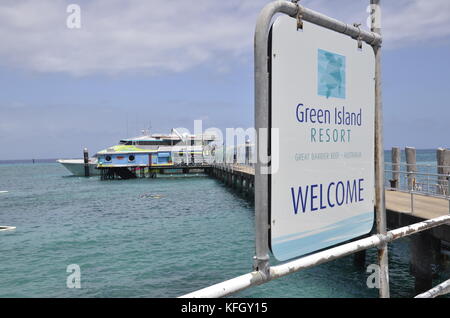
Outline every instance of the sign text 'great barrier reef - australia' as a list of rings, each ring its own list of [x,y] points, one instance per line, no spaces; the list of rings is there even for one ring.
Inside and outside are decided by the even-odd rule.
[[[295,18],[280,16],[274,22],[271,35],[271,127],[278,130],[279,138],[271,140],[271,151],[278,149],[277,162],[270,176],[270,243],[273,256],[282,261],[317,251],[369,233],[374,224],[374,151],[375,61],[373,49],[364,43],[362,49],[358,48],[357,41],[339,33],[305,22],[302,30],[297,30]]]

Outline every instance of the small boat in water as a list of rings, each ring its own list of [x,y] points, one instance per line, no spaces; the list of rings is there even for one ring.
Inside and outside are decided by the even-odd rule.
[[[14,230],[17,228],[13,226],[0,226],[0,231],[7,231]]]
[[[77,176],[85,176],[85,172],[84,161],[83,159],[60,159],[56,161],[61,164],[74,175]],[[100,174],[100,170],[96,169],[98,162],[97,163],[97,158],[90,158],[89,161],[89,172],[91,176],[101,175]]]

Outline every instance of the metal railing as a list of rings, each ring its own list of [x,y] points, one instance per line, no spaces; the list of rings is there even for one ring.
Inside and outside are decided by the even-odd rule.
[[[249,166],[254,167],[256,162],[255,153],[255,145],[247,143],[246,144],[231,146],[219,146],[215,149],[213,163],[219,165],[232,165]]]
[[[245,173],[249,175],[253,175],[254,177],[255,170],[253,165],[251,164],[230,163],[213,163],[212,166],[216,168],[221,169],[227,170],[232,172],[233,171],[241,172]]]
[[[450,293],[450,279],[446,281],[429,290],[428,291],[418,295],[414,298],[434,298],[440,296],[446,295],[446,294]]]
[[[449,200],[448,209],[450,214],[450,175],[448,174],[437,173],[438,169],[445,171],[450,171],[450,166],[441,166],[429,164],[416,164],[412,165],[404,163],[396,163],[395,165],[391,163],[385,163],[386,166],[390,165],[397,169],[393,170],[385,169],[385,190],[398,191],[410,194],[410,199],[411,213],[414,213],[414,196],[417,195],[429,196]]]
[[[265,275],[260,271],[254,271],[191,293],[181,296],[181,298],[214,298],[227,296],[254,286],[256,286],[301,270],[313,267],[369,248],[378,247],[394,241],[401,238],[445,224],[450,224],[450,215],[446,215],[389,231],[385,235],[381,234],[376,234],[369,237],[345,244],[288,262],[275,266],[269,266],[269,275]]]
[[[439,168],[441,168],[450,171],[450,166],[441,166],[429,164],[417,164],[411,165],[404,163],[397,163],[397,169],[389,169],[392,163],[385,162],[385,189],[401,191],[410,193],[410,192],[441,198],[450,199],[450,189],[449,174],[442,174],[437,172]],[[412,170],[407,168],[413,168],[413,172]]]

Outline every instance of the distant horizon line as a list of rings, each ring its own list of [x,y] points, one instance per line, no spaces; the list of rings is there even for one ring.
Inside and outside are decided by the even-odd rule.
[[[33,162],[33,160],[37,162],[38,161],[55,161],[61,159],[79,159],[82,157],[76,158],[70,157],[57,157],[53,158],[39,158],[11,159],[0,159],[0,162],[4,162],[2,163],[9,162]],[[440,148],[416,148],[416,150],[425,151],[436,150]],[[389,149],[384,149],[384,151],[391,151],[392,149],[393,148]],[[404,149],[406,147],[399,147]]]

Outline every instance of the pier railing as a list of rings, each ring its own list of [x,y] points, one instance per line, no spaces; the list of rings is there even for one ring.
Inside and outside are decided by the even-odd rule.
[[[429,164],[416,164],[398,163],[394,170],[391,163],[385,163],[385,188],[389,190],[395,190],[404,192],[421,194],[436,197],[448,199],[450,198],[450,189],[449,174],[437,173],[438,169],[450,169],[450,166],[441,166]]]
[[[434,298],[440,296],[446,295],[446,294],[450,293],[450,279],[442,283],[427,291],[416,296],[415,298]]]

